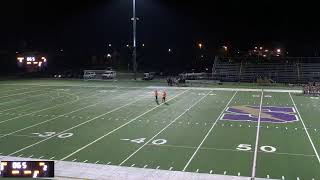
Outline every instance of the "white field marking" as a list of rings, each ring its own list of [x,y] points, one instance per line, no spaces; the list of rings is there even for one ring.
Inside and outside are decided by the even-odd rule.
[[[19,157],[23,156],[23,154],[21,154],[17,157]]]
[[[159,169],[160,167],[161,166],[157,166],[156,169]]]
[[[211,132],[213,128],[214,128],[218,121],[221,117],[225,111],[228,107],[231,102],[237,93],[239,91],[236,91],[226,105],[211,127],[205,136],[202,140],[201,142],[193,154],[188,161],[184,167],[182,171],[185,171],[187,167],[188,167],[190,163],[193,159],[196,154],[199,150],[204,142]]]
[[[1,152],[0,155],[2,154]]]
[[[127,141],[131,139],[119,139],[122,140]]]
[[[108,162],[107,165],[111,164],[111,162]]]
[[[4,109],[0,110],[0,112],[5,112],[11,110],[12,110],[25,106],[32,104],[36,102],[46,101],[48,99],[41,99],[43,100],[33,101],[30,103],[23,103],[22,105],[16,106],[12,108]],[[0,103],[1,104],[10,103],[15,102],[20,100],[34,97],[39,96],[46,94],[49,94],[50,92],[46,93],[36,95],[23,98],[15,99],[16,100],[7,101],[3,103]],[[53,100],[58,98],[62,98],[61,97],[57,97],[55,98],[50,99]]]
[[[297,176],[297,180],[300,180],[299,176],[298,178]]]
[[[228,174],[227,173],[227,171],[224,171],[224,175]]]
[[[280,178],[283,180],[285,180],[285,177],[283,176]]]
[[[268,180],[270,177],[268,174],[267,176]]]
[[[145,168],[149,165],[145,165],[145,166],[142,167]]]
[[[197,169],[196,171],[198,174],[199,170],[199,169]]]
[[[136,164],[132,164],[131,167],[134,167],[135,165]]]
[[[94,163],[96,164],[100,161],[99,160]]]
[[[182,113],[172,121],[168,124],[161,130],[146,142],[130,155],[119,164],[120,167],[123,164],[134,155],[150,142],[154,140],[154,138],[158,136],[158,135],[164,131],[171,125],[181,117],[185,114],[191,109],[195,106],[211,93],[213,91],[211,91],[205,95],[198,100]]]
[[[2,91],[0,91],[0,93],[6,93],[12,91],[16,91],[26,89],[37,88],[35,87],[30,87],[26,88],[23,88],[13,89]]]
[[[240,172],[238,172],[238,176],[240,176]]]
[[[232,125],[231,123],[230,127],[234,126]]]
[[[19,116],[15,116],[17,117],[12,118],[2,121],[0,121],[0,124],[5,122],[9,121],[22,117],[29,115],[30,115],[40,112],[50,109],[61,106],[67,104],[73,103],[78,101],[81,100],[89,98],[89,97],[99,95],[97,94],[94,94],[90,95],[80,99],[81,98],[79,98],[75,100],[71,101],[56,105],[46,108],[36,111],[26,114]],[[103,101],[98,101],[101,102]]]
[[[64,116],[68,114],[73,114],[71,113],[77,112],[82,110],[96,105],[106,100],[101,100],[103,101],[100,101],[94,104],[83,107],[67,113],[56,116],[53,118],[51,118],[47,120],[40,122],[24,128],[20,129],[4,135],[0,136],[0,139],[9,135],[11,135],[18,132],[34,127],[48,122],[52,121],[56,119]],[[141,99],[142,99],[144,98],[140,98],[136,100],[130,103],[129,103],[126,105],[125,106],[129,105]],[[93,118],[94,121],[97,118]],[[116,97],[122,96],[123,95],[120,95]],[[102,117],[100,116],[102,115],[98,116],[98,117]],[[91,121],[89,120],[85,122]],[[107,114],[111,113],[109,112],[110,113],[105,113]],[[89,97],[88,95],[87,98]],[[90,96],[92,96],[91,94]],[[84,99],[83,97],[82,99]],[[1,121],[0,123],[2,123]],[[113,110],[112,111],[113,113]]]
[[[211,171],[208,173],[212,174],[213,170],[209,170]]]
[[[84,163],[88,161],[89,160],[85,160],[83,161]]]
[[[52,138],[60,135],[66,132],[71,130],[88,123],[97,119],[108,114],[109,114],[122,108],[132,104],[142,99],[143,98],[140,98],[136,100],[119,107],[116,108],[112,110],[100,115],[88,120],[77,125],[67,129],[61,132],[47,138],[30,145],[23,148],[12,153],[7,156],[9,156],[13,155],[24,150],[34,146],[48,140]],[[157,107],[159,107],[158,105]],[[114,129],[113,131],[115,131]]]
[[[148,110],[136,117],[127,122],[116,128],[104,135],[91,142],[84,146],[80,148],[66,156],[61,159],[62,160],[64,160],[69,157],[75,154],[91,145],[107,136],[118,130],[134,121],[148,113],[159,107],[164,104],[164,103],[157,106],[156,106]],[[166,102],[168,102],[190,90],[187,90],[173,97]],[[109,113],[116,110],[117,109],[110,111],[109,112]],[[103,115],[99,115],[101,116],[95,117],[98,118],[102,116]],[[65,131],[60,132],[63,133],[67,131],[68,129]],[[120,108],[116,108],[119,109],[125,106],[121,106]],[[78,125],[74,127],[73,128],[80,126]],[[93,119],[89,121],[91,121],[95,119],[96,118]],[[127,104],[128,105],[132,103]],[[52,135],[51,137],[53,137]]]
[[[51,160],[55,158],[55,156],[54,156],[49,159],[50,160]]]
[[[5,96],[1,96],[0,99],[2,98],[14,96],[19,95],[30,93],[35,92],[42,91],[44,90],[32,90],[34,91],[29,91],[21,93],[12,94]]]
[[[33,155],[31,155],[27,158],[29,158],[33,157]]]
[[[173,168],[174,167],[170,167],[169,170],[171,171]]]
[[[320,163],[320,158],[317,151],[311,138],[307,129],[306,128],[305,124],[296,105],[292,97],[290,91],[289,93],[290,97],[292,101],[297,112],[302,124],[305,129],[305,131],[308,137],[314,151],[319,163]]]
[[[43,158],[45,156],[40,156],[39,159]]]
[[[43,137],[37,136],[23,135],[16,135],[12,134],[11,136],[21,137],[25,137],[36,138],[41,138]],[[0,139],[2,135],[7,135],[5,134],[0,134]]]
[[[263,99],[263,91],[262,89],[261,95],[259,111],[258,118],[258,123],[256,137],[255,147],[253,161],[252,170],[252,174],[251,178],[254,179],[256,175],[256,164],[258,151],[259,137],[260,130],[261,116],[262,107]],[[267,127],[268,129],[268,126]]]
[[[148,144],[148,146],[158,146],[171,147],[176,148],[193,149],[197,149],[197,147],[191,146],[181,146],[165,144],[160,145]],[[271,153],[279,155],[298,156],[312,157],[316,155],[310,154],[305,154],[289,153],[273,152]],[[203,147],[199,149],[208,150],[225,151],[240,152],[239,150],[233,149],[227,149],[217,148],[207,147]],[[260,153],[268,153],[270,152],[261,151],[257,151]],[[251,150],[249,151],[240,151],[243,152],[255,152]]]
[[[285,127],[286,130],[289,128]]]

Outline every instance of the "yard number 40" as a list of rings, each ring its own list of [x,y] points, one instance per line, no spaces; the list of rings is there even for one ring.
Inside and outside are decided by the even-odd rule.
[[[239,144],[236,149],[240,151],[248,151],[252,150],[252,148],[250,144]],[[261,146],[260,149],[261,151],[269,153],[276,152],[276,148],[272,146]]]

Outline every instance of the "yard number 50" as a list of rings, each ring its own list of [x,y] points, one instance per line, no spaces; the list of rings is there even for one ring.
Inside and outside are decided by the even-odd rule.
[[[252,148],[250,144],[239,144],[236,149],[240,151],[248,151],[252,150]],[[261,146],[260,149],[261,151],[269,153],[276,152],[276,148],[272,146]]]

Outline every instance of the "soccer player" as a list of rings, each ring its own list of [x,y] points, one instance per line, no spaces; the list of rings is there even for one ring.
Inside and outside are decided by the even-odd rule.
[[[166,98],[167,94],[165,90],[163,90],[162,99],[162,103],[165,103],[166,102]]]
[[[156,90],[154,91],[155,99],[157,102],[158,100],[158,91]]]

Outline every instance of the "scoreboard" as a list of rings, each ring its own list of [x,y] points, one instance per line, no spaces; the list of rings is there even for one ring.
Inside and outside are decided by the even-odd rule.
[[[21,178],[25,177],[29,178],[46,177],[54,177],[54,161],[1,161],[0,164],[0,177],[12,177]]]

